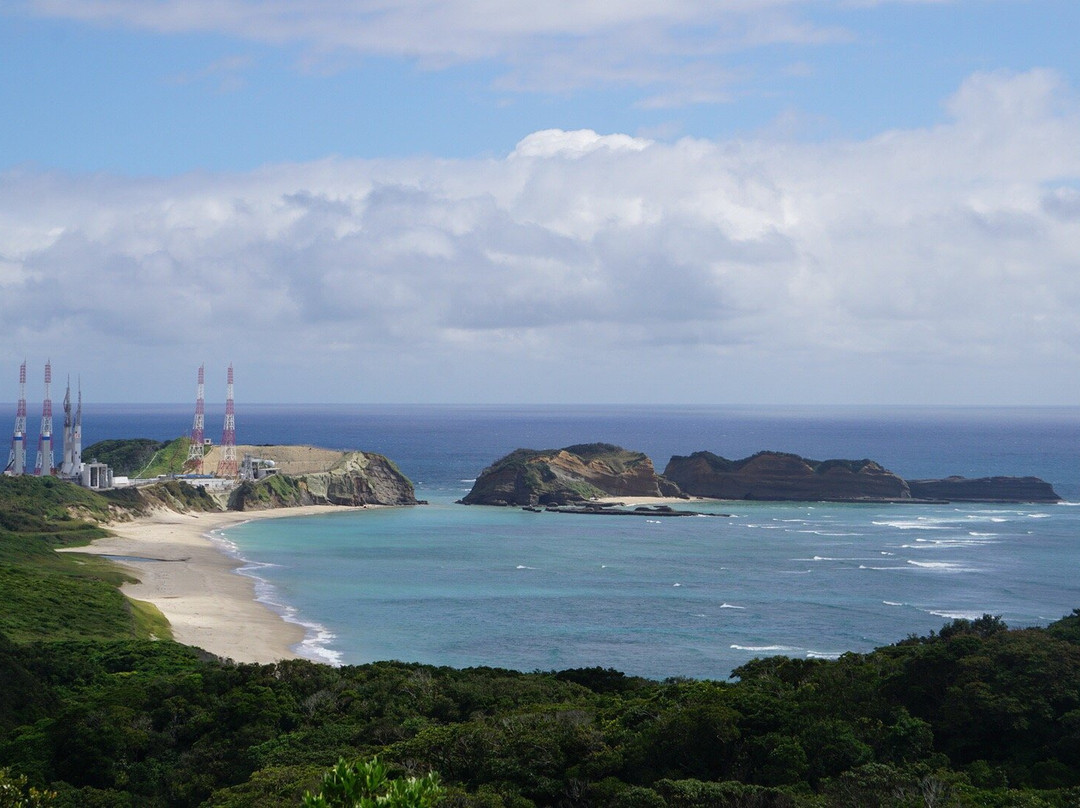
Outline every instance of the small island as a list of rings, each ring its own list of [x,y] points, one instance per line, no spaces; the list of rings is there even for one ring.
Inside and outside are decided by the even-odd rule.
[[[948,478],[908,481],[871,459],[818,461],[783,452],[765,451],[734,461],[706,451],[671,458],[662,475],[657,473],[650,457],[612,444],[592,443],[551,450],[518,449],[486,468],[460,503],[537,508],[541,506],[581,506],[586,502],[615,497],[699,498],[725,500],[850,502],[857,503],[936,503],[957,502],[1054,503],[1062,501],[1050,483],[1035,477]]]
[[[907,483],[902,478],[870,459],[814,461],[794,454],[765,451],[740,460],[729,460],[709,452],[701,451],[687,457],[673,456],[664,471],[664,476],[690,495],[718,499],[790,501],[871,501],[886,502],[912,499]]]
[[[682,493],[677,486],[657,474],[651,459],[644,454],[606,443],[590,443],[553,450],[518,449],[484,470],[469,493],[460,502],[464,504],[507,505],[516,506],[565,505],[607,497],[682,497]]]

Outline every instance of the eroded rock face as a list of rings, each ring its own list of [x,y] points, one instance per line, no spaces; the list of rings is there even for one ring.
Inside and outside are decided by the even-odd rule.
[[[762,452],[741,460],[728,460],[708,452],[697,452],[687,457],[677,456],[671,458],[664,472],[664,477],[673,482],[689,495],[725,499],[816,501],[830,500],[875,501],[910,500],[912,495],[906,481],[871,460],[831,460],[820,462],[785,453]]]
[[[417,505],[413,484],[399,471],[394,463],[382,455],[353,452],[346,455],[334,468],[327,472],[305,475],[301,479],[313,497],[322,498],[332,504],[354,505],[367,504],[390,505]]]
[[[954,476],[935,480],[908,480],[912,496],[917,498],[938,499],[959,502],[1055,503],[1062,501],[1050,483],[1036,477],[1004,477],[968,478]]]
[[[234,490],[229,501],[230,510],[253,510],[304,505],[417,505],[413,485],[388,458],[377,454],[349,451],[330,470],[296,476],[273,475],[258,482],[244,482]]]
[[[481,473],[469,494],[460,501],[465,504],[508,505],[566,504],[599,497],[616,496],[681,496],[679,489],[657,474],[651,460],[646,455],[608,444],[584,444],[561,449],[543,451],[520,449],[501,459]]]

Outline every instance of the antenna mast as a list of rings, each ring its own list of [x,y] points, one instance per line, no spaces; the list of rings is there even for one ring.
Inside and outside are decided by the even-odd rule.
[[[9,460],[6,469],[13,475],[20,475],[25,472],[26,458],[26,448],[25,444],[27,411],[26,398],[26,361],[24,360],[20,368],[20,392]]]
[[[235,427],[234,398],[234,379],[233,368],[230,363],[227,375],[227,388],[225,418],[223,434],[221,445],[222,455],[217,470],[217,477],[234,478],[238,476],[238,466],[236,456]]]
[[[204,365],[200,365],[198,370],[197,393],[197,398],[187,465],[194,474],[203,474],[204,448],[204,423],[205,419],[204,406]]]

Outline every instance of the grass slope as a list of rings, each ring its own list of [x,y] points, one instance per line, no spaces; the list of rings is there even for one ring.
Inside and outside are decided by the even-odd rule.
[[[88,518],[104,522],[116,514],[116,500],[54,478],[0,477],[0,632],[15,642],[75,639],[105,639],[171,636],[165,618],[151,604],[135,604],[123,596],[117,587],[132,579],[115,564],[94,555],[56,553],[54,548],[82,546],[108,533]]]
[[[145,478],[182,473],[189,452],[190,438],[181,437],[169,442],[163,442],[145,438],[104,440],[87,447],[83,452],[83,458],[108,464],[117,475]]]

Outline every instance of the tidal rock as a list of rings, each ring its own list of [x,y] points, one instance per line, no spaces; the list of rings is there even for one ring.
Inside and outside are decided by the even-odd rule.
[[[956,502],[1037,503],[1056,503],[1062,501],[1050,483],[1033,476],[1019,477],[1000,476],[980,478],[970,478],[952,476],[944,479],[924,480],[908,480],[912,497],[923,499],[938,499]]]

